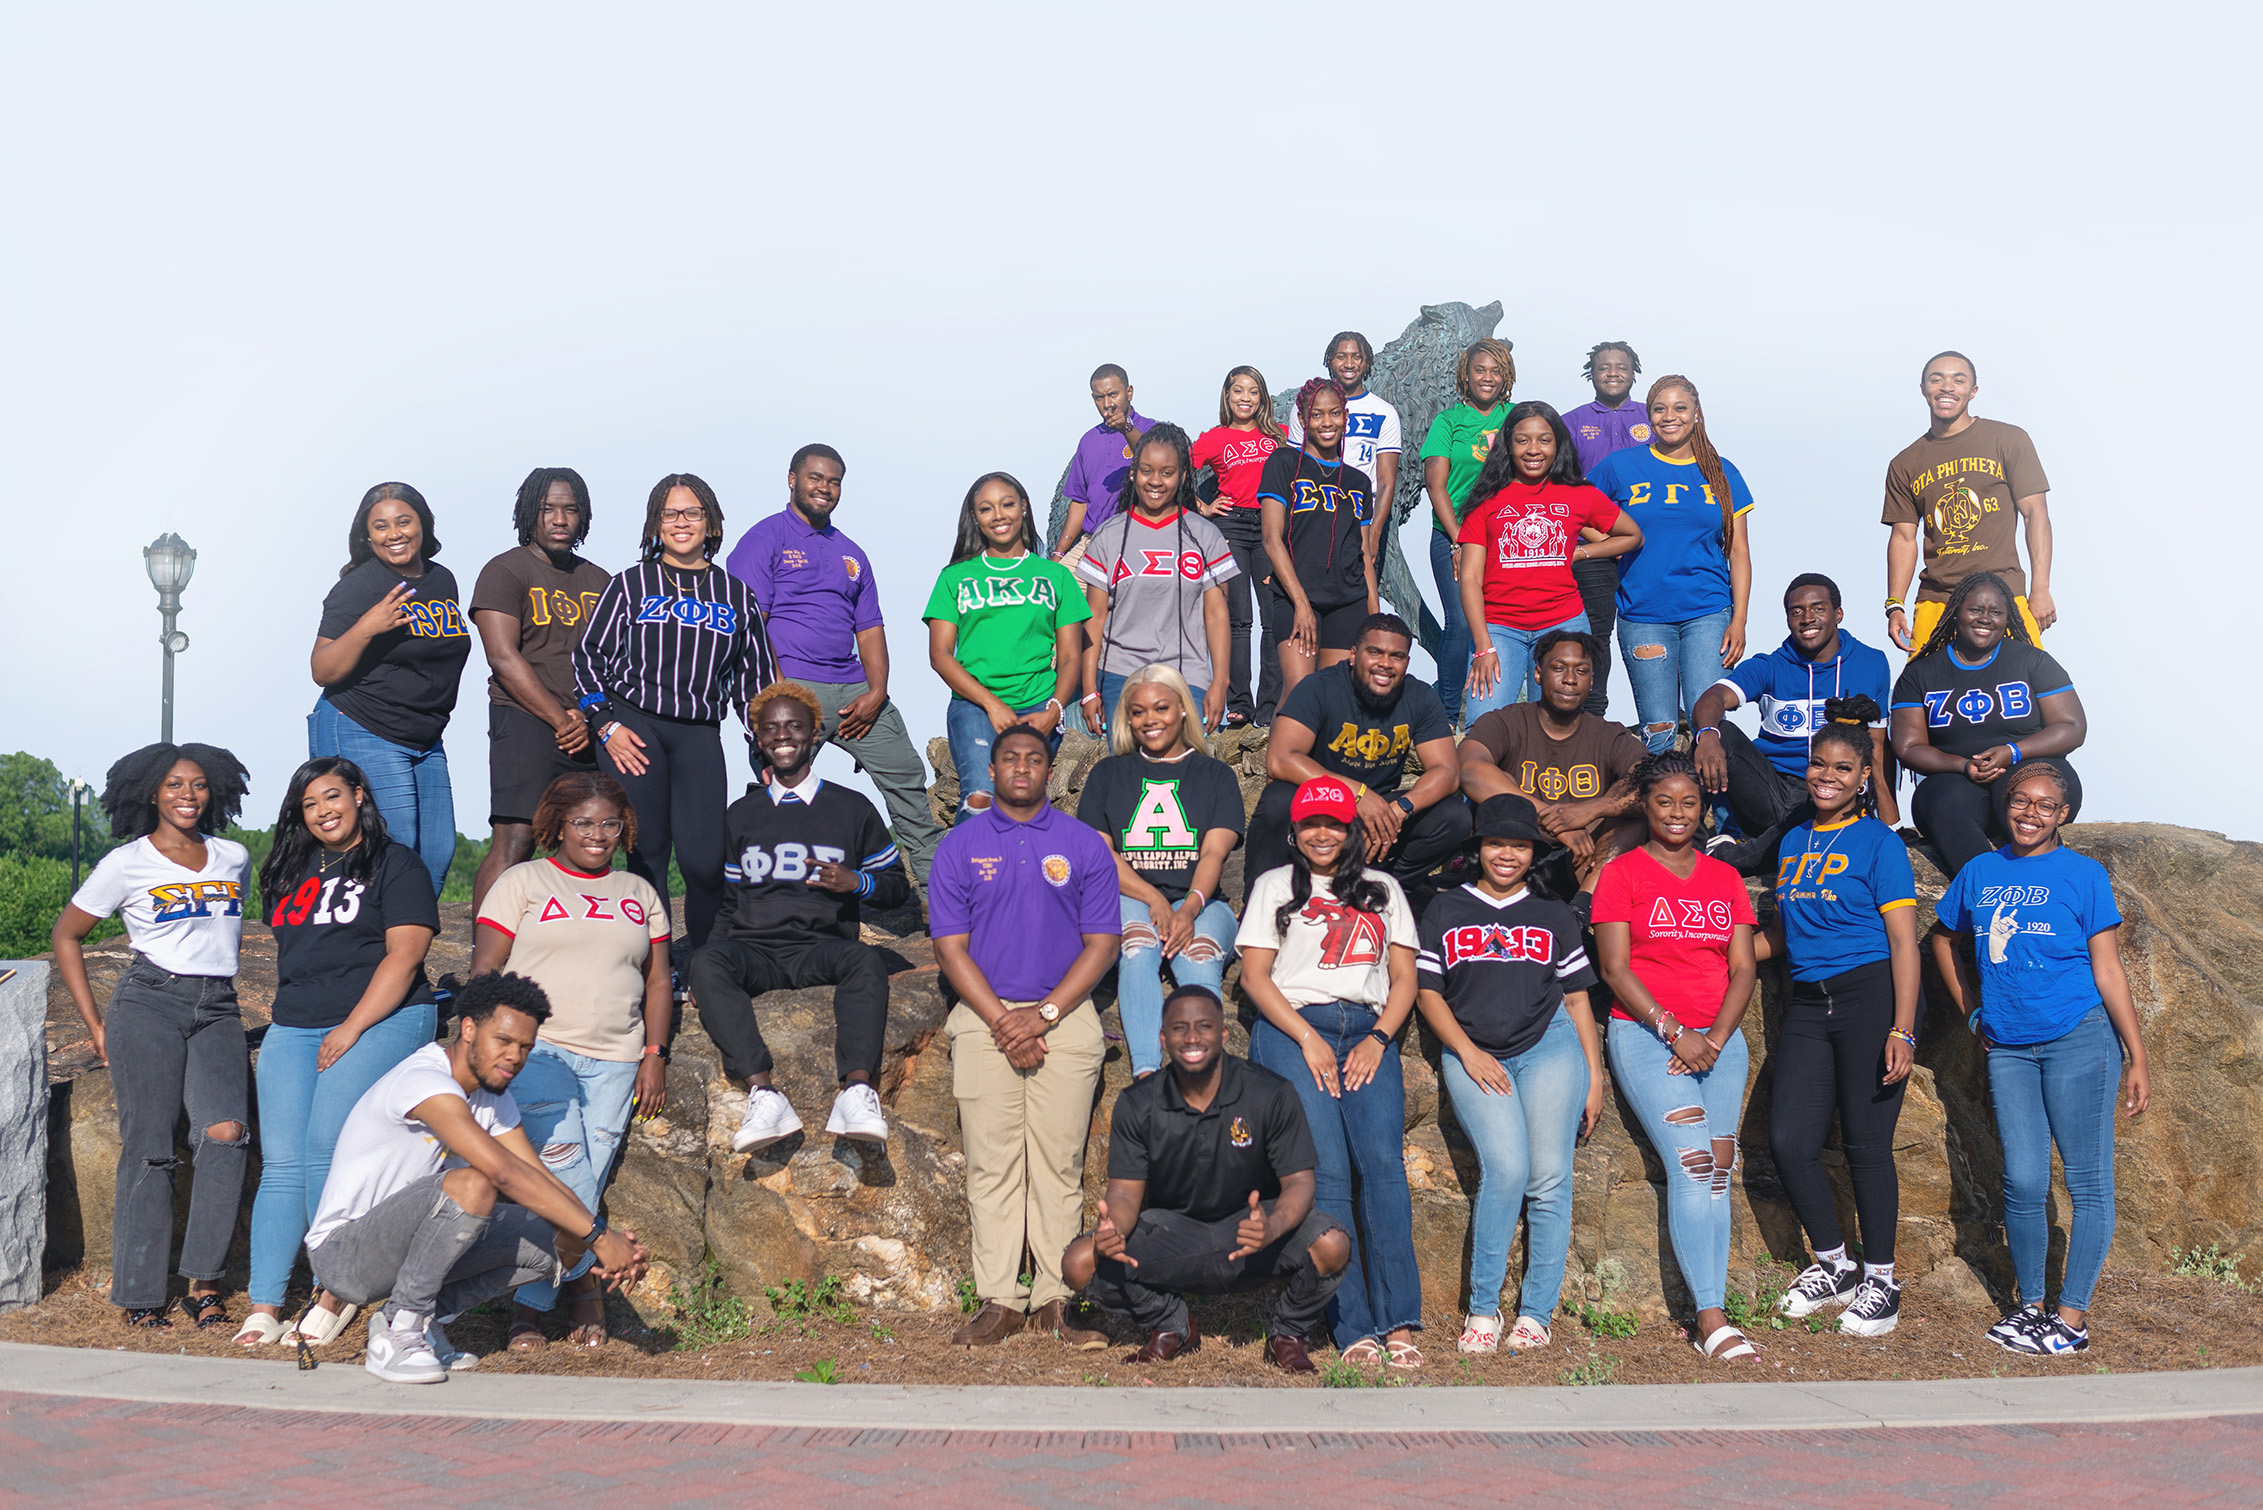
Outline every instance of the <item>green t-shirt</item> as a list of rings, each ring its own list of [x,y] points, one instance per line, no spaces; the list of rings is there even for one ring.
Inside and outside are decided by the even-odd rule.
[[[957,658],[979,684],[1017,712],[1041,707],[1054,695],[1056,634],[1060,626],[1091,619],[1091,610],[1084,591],[1068,569],[1034,552],[1007,561],[981,555],[944,568],[922,617],[957,625]]]
[[[1436,416],[1428,430],[1420,454],[1423,459],[1444,458],[1449,462],[1447,495],[1457,514],[1465,507],[1471,488],[1484,463],[1493,440],[1510,406],[1505,400],[1488,412],[1481,412],[1464,401]],[[1432,511],[1433,528],[1446,532]]]

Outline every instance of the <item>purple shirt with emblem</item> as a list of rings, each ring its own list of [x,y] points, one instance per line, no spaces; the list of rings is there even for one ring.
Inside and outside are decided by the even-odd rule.
[[[1634,445],[1647,443],[1651,439],[1646,405],[1631,395],[1625,403],[1614,409],[1593,401],[1563,413],[1563,419],[1571,435],[1584,474],[1589,473],[1611,452]]]
[[[871,565],[861,547],[834,526],[816,529],[790,506],[750,528],[727,558],[727,571],[746,584],[765,615],[771,645],[781,676],[822,683],[854,683],[866,680],[854,636],[883,623]]]
[[[1047,803],[1029,823],[1017,823],[993,807],[968,813],[942,838],[929,877],[929,936],[967,935],[970,957],[1001,1000],[1040,1002],[1058,985],[1082,951],[1084,934],[1121,934],[1119,884],[1114,855],[1098,831]]]
[[[1129,442],[1119,430],[1096,424],[1081,437],[1064,482],[1065,498],[1085,503],[1084,531],[1087,535],[1116,513],[1121,489],[1130,469]],[[1155,423],[1132,410],[1128,414],[1137,432],[1144,433]]]

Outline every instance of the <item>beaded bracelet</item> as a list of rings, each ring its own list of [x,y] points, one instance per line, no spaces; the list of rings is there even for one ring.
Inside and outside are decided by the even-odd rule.
[[[1915,1035],[1907,1031],[1897,1028],[1889,1030],[1888,1038],[1901,1041],[1914,1050],[1917,1043]]]

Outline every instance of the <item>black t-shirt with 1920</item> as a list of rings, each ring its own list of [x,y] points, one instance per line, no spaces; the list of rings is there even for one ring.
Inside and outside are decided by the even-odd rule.
[[[1283,702],[1278,714],[1314,731],[1311,759],[1325,770],[1388,794],[1399,785],[1408,757],[1417,745],[1453,735],[1436,690],[1411,676],[1403,679],[1388,708],[1379,712],[1360,698],[1352,678],[1352,663],[1346,662],[1320,670],[1302,680]]]
[[[1191,889],[1203,839],[1211,830],[1228,829],[1239,837],[1246,829],[1239,786],[1227,765],[1197,749],[1174,761],[1154,760],[1138,749],[1101,760],[1090,772],[1078,804],[1078,819],[1101,832],[1130,867],[1176,905]]]
[[[403,605],[410,617],[403,627],[377,635],[365,649],[360,661],[344,678],[326,688],[324,695],[333,706],[371,734],[420,751],[439,744],[456,701],[461,673],[470,652],[469,628],[460,605],[458,584],[447,567],[429,562]],[[318,638],[339,639],[403,579],[374,557],[351,570],[337,582],[325,598]]]
[[[389,839],[368,883],[346,879],[347,857],[318,852],[295,886],[277,896],[264,899],[276,945],[277,987],[271,1008],[274,1023],[293,1028],[330,1029],[342,1023],[357,1005],[386,953],[386,929],[417,925],[438,932],[439,920],[430,874],[415,852]],[[421,963],[399,1005],[431,1000],[431,989]]]

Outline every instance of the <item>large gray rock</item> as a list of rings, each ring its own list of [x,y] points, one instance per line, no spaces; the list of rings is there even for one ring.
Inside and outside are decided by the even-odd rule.
[[[42,1263],[46,1242],[46,1184],[48,1087],[45,1057],[45,1031],[48,963],[44,961],[0,961],[0,1308],[34,1304],[40,1299]]]

